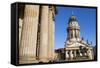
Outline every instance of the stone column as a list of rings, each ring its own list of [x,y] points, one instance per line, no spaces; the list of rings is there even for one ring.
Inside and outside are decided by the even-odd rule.
[[[19,44],[20,46],[20,42],[22,29],[23,20],[20,18],[19,19]]]
[[[80,51],[79,49],[79,55],[82,56],[83,56],[81,52]]]
[[[42,6],[41,9],[41,19],[40,23],[41,21],[40,25],[41,23],[40,30],[40,49],[39,52],[40,50],[39,55],[39,61],[42,62],[48,62],[47,57],[48,59],[48,53],[47,55],[48,51],[48,6]]]
[[[65,55],[67,61],[69,59],[69,55],[67,50],[66,53],[66,57]]]
[[[74,50],[74,58],[76,58],[76,50]]]
[[[72,54],[73,51],[71,49],[70,54],[70,58],[73,59],[73,52]]]
[[[90,58],[92,61],[93,57],[93,54],[90,48],[88,51],[89,60]]]
[[[78,39],[78,32],[76,28],[75,31],[75,35]]]
[[[48,27],[48,58],[49,60],[53,60],[54,58],[54,29],[55,31],[54,27],[54,23],[55,25],[53,18],[53,10],[52,6],[49,6],[49,14],[48,18],[49,16]]]
[[[79,41],[80,39],[80,30],[78,28],[76,31],[77,40]]]
[[[55,42],[55,21],[53,19],[52,26],[52,37],[51,41],[52,39],[52,44],[51,49],[52,47],[51,51],[53,61],[54,59],[55,47],[54,49]]]
[[[19,64],[30,63],[37,63],[36,58],[36,48],[37,34],[37,30],[38,26],[37,28],[38,24],[39,10],[39,6],[37,5],[25,5],[24,15],[23,24],[22,32],[21,41],[19,47]]]

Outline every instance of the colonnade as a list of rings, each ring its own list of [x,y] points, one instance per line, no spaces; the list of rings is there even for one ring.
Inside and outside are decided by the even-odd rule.
[[[20,33],[19,32],[20,36],[19,49],[19,62],[20,64],[29,63],[47,62],[49,62],[49,60],[54,58],[54,22],[52,17],[49,16],[51,16],[49,10],[50,12],[50,10],[49,6],[32,5],[31,5],[25,5],[24,14],[23,22]],[[39,46],[38,44],[39,47],[37,48],[37,42],[39,42]],[[40,30],[40,32],[38,36],[38,34],[38,30]],[[37,50],[38,48],[38,56],[37,54]],[[37,37],[39,36],[39,40]],[[41,26],[38,26],[39,25]],[[40,41],[37,41],[38,40]]]
[[[73,60],[78,58],[79,60],[79,57],[87,57],[87,59],[93,59],[93,51],[89,49],[87,52],[83,53],[81,53],[79,49],[69,49],[71,50],[66,50],[65,54],[66,60]]]

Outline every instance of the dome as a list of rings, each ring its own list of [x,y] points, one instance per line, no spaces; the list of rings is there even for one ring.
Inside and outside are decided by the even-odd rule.
[[[67,26],[74,28],[79,28],[80,27],[77,20],[75,16],[71,16],[69,20],[69,25]]]

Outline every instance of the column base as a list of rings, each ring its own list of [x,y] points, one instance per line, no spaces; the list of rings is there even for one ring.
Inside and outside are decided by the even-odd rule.
[[[37,61],[36,58],[37,57],[33,57],[29,56],[31,57],[27,56],[29,57],[25,56],[27,57],[24,56],[22,57],[20,57],[19,60],[19,64],[23,64],[32,63],[39,63],[38,59]]]
[[[19,61],[19,64],[26,64],[35,63],[39,63],[39,61],[37,60],[32,61],[34,60],[25,60],[21,61],[23,60]]]
[[[41,62],[45,63],[49,62],[48,58],[39,58],[39,62]]]

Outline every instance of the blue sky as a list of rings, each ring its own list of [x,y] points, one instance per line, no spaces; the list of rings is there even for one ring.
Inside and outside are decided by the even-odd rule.
[[[73,11],[73,15],[75,15],[77,19],[80,26],[81,36],[82,37],[84,37],[84,40],[91,42],[92,40],[92,44],[95,45],[96,45],[96,40],[95,42],[96,38],[96,9],[92,8],[85,8],[71,7],[62,7],[58,6],[57,8],[57,12],[58,12],[55,17],[55,46],[56,50],[58,48],[63,48],[64,47],[64,43],[67,37],[67,31],[66,30],[68,26],[68,22],[69,18],[72,14]]]

